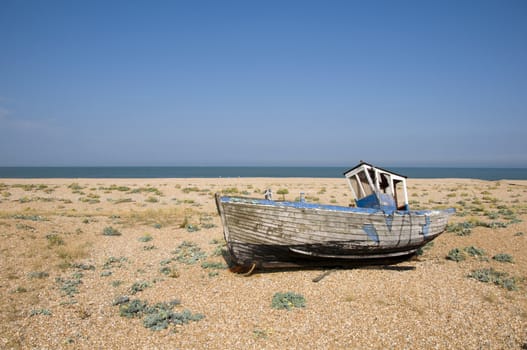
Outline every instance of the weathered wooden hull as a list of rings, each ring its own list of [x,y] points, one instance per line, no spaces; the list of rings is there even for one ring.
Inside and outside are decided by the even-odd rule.
[[[335,265],[375,259],[397,258],[411,255],[424,245],[442,233],[453,210],[407,211],[396,211],[388,214],[381,210],[364,208],[355,208],[297,202],[278,202],[267,200],[222,196],[216,194],[217,207],[222,221],[227,245],[234,263],[249,266],[255,264],[260,267],[273,266],[316,265]]]

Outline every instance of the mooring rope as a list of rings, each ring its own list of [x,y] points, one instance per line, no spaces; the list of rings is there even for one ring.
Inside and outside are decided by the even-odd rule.
[[[247,273],[243,274],[246,278],[247,277],[251,276],[256,266],[256,263],[253,263],[251,268],[250,269]]]

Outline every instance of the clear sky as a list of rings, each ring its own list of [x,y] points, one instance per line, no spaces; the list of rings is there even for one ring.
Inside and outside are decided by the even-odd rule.
[[[155,165],[354,165],[359,159],[386,166],[500,166],[527,167],[527,0],[420,1],[303,1],[80,1],[0,0],[0,166]]]

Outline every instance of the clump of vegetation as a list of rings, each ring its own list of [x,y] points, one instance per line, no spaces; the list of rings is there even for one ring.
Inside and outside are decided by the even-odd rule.
[[[495,221],[489,222],[485,222],[478,220],[472,220],[459,223],[452,223],[447,225],[446,230],[448,232],[452,232],[460,236],[466,236],[471,234],[473,228],[478,227],[484,227],[494,229],[501,228],[505,228],[509,225],[505,222]]]
[[[145,243],[150,241],[154,238],[149,234],[145,234],[145,235],[139,238],[138,237],[138,241],[142,242],[146,242]]]
[[[118,199],[113,202],[114,204],[129,203],[133,202],[133,199],[131,198],[122,198]]]
[[[460,223],[451,223],[447,224],[446,229],[447,232],[452,232],[460,236],[463,236],[470,235],[474,226],[471,222],[462,222]]]
[[[35,229],[34,227],[29,225],[23,224],[19,224],[21,223],[17,224],[16,223],[16,228],[21,230],[34,231]]]
[[[204,228],[205,229],[209,229],[215,227],[215,223],[214,225],[212,216],[208,215],[204,215],[200,216],[200,226]]]
[[[483,249],[475,247],[476,246],[468,246],[470,247],[465,247],[464,250],[467,253],[471,256],[474,257],[482,257],[486,255],[486,253]]]
[[[13,219],[27,220],[34,221],[48,221],[48,219],[39,215],[13,215]]]
[[[145,281],[141,282],[135,282],[130,288],[130,292],[131,294],[135,294],[151,286],[151,284]]]
[[[524,232],[523,232],[519,231],[521,232],[517,232],[513,235],[516,236],[523,236],[524,234]]]
[[[425,252],[429,250],[434,246],[434,242],[432,241],[430,242],[429,242],[425,245],[424,246],[419,248],[416,252],[416,255],[420,256],[424,254]]]
[[[182,263],[187,264],[194,264],[197,262],[206,258],[206,253],[202,251],[200,247],[196,243],[188,241],[183,241],[172,253],[176,255],[175,260]]]
[[[305,200],[308,202],[319,202],[320,200],[320,198],[315,196],[311,196],[307,195],[306,197],[305,195]]]
[[[80,197],[78,201],[91,204],[95,204],[100,203],[100,196],[96,194],[90,193],[85,196],[87,197]]]
[[[111,282],[112,287],[117,288],[115,287],[119,287],[122,283],[122,281],[120,280],[115,280]]]
[[[124,192],[130,191],[130,188],[126,186],[118,186],[114,184],[112,184],[108,189],[112,191],[115,190],[119,191]]]
[[[486,269],[473,270],[468,276],[469,278],[473,278],[481,282],[488,283],[492,283],[497,285],[510,291],[514,291],[518,289],[516,284],[517,280],[513,277],[509,277],[509,273],[501,272],[497,271],[491,268],[484,268]]]
[[[211,244],[215,244],[216,246],[213,251],[211,255],[212,256],[222,256],[224,252],[226,245],[225,241],[223,240],[217,240],[215,239],[211,241]]]
[[[154,330],[160,330],[168,328],[169,325],[180,325],[189,323],[191,321],[198,321],[206,317],[202,314],[192,314],[192,312],[186,309],[181,312],[174,312],[173,309],[176,305],[180,305],[180,300],[174,300],[167,303],[158,303],[150,306],[147,301],[143,301],[138,299],[130,300],[126,297],[122,299],[113,303],[119,306],[119,312],[122,317],[133,318],[142,318],[144,327]]]
[[[269,335],[267,330],[258,328],[257,328],[253,330],[253,334],[255,338],[267,339]]]
[[[466,258],[464,251],[458,248],[453,248],[455,249],[450,250],[446,257],[449,261],[450,260],[457,262],[464,261]]]
[[[288,189],[282,188],[277,191],[277,194],[282,195],[282,200],[286,201],[285,200],[285,195],[290,193],[289,192]]]
[[[290,310],[295,307],[301,308],[305,307],[306,300],[305,300],[304,296],[292,292],[288,292],[284,293],[279,292],[274,294],[271,306],[276,309],[285,309]]]
[[[179,272],[176,268],[169,266],[163,266],[160,270],[161,273],[171,278],[177,278],[180,276]]]
[[[56,284],[57,282],[60,286],[60,290],[65,294],[63,295],[72,296],[79,293],[78,288],[79,285],[82,284],[81,277],[82,279],[82,274],[78,273],[76,273],[69,279],[65,279],[61,277],[57,277],[56,280]]]
[[[31,310],[30,314],[31,318],[32,316],[41,315],[51,316],[52,314],[50,310],[46,309],[35,309]]]
[[[53,233],[45,236],[48,242],[49,247],[54,246],[64,245],[65,243],[63,239],[57,234]]]
[[[206,261],[201,264],[201,266],[202,268],[207,269],[226,269],[227,267],[224,263],[220,262],[210,262]]]
[[[458,262],[463,261],[467,258],[466,257],[467,254],[472,257],[476,257],[480,259],[480,260],[484,260],[488,261],[488,259],[484,256],[486,256],[486,252],[482,249],[474,246],[470,246],[461,249],[459,248],[455,248],[449,251],[448,255],[445,257],[449,260],[455,261]]]
[[[72,268],[76,268],[80,270],[86,270],[84,271],[90,270],[94,270],[96,269],[94,265],[89,264],[77,263],[72,263],[71,266]]]
[[[32,201],[33,199],[30,198],[26,196],[25,196],[23,197],[22,197],[18,199],[19,203],[27,203]]]
[[[155,203],[159,202],[159,199],[157,197],[151,196],[149,197],[146,199],[145,198],[145,202],[151,203]]]
[[[28,274],[28,277],[34,279],[41,279],[49,277],[49,273],[48,272],[38,271],[33,271]]]
[[[187,224],[185,228],[186,228],[187,232],[192,233],[192,232],[196,232],[200,230],[199,226],[191,224]]]
[[[170,208],[168,209],[149,209],[138,211],[133,210],[126,214],[125,220],[126,218],[127,223],[132,224],[156,225],[156,228],[158,228],[172,225],[181,220],[185,215],[183,211],[179,208]]]
[[[190,223],[188,215],[187,217],[186,215],[183,221],[180,225],[179,227],[182,228],[184,228],[190,233],[199,231],[199,227],[196,225]]]
[[[492,222],[485,224],[480,226],[482,226],[494,229],[501,228],[506,228],[508,226],[507,223],[495,221],[493,222]]]
[[[110,226],[103,228],[103,235],[108,236],[120,236],[121,234],[121,232],[120,232],[116,229],[111,226]]]
[[[161,191],[154,187],[139,187],[141,188],[134,189],[129,192],[132,193],[136,193],[147,192],[152,193],[158,196],[162,196],[163,195]]]
[[[182,189],[183,192],[187,194],[191,192],[198,192],[201,190],[197,187],[195,186],[193,187],[186,187]]]
[[[235,194],[239,193],[239,192],[238,188],[234,187],[230,187],[232,188],[226,188],[222,190],[222,193],[227,194]]]
[[[16,293],[26,293],[28,291],[25,287],[19,286],[18,286],[11,292]]]
[[[513,263],[513,258],[510,254],[504,253],[499,253],[492,257],[492,259],[498,261],[498,262]]]
[[[68,188],[72,189],[74,193],[79,191],[85,188],[85,187],[80,186],[78,183],[73,183],[69,185]]]
[[[116,257],[110,256],[103,265],[103,269],[109,269],[115,266],[116,267],[122,267],[122,263],[128,261],[128,258],[124,257],[114,258]]]

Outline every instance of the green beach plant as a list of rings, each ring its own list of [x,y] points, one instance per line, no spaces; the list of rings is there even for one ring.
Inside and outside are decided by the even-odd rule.
[[[517,284],[516,286],[517,279],[513,277],[509,277],[509,273],[501,272],[497,271],[491,268],[485,268],[483,269],[474,270],[467,276],[469,277],[485,283],[492,283],[506,289],[510,291],[514,291],[518,289]]]
[[[56,284],[57,282],[60,286],[59,287],[62,292],[67,296],[73,296],[73,294],[79,294],[78,287],[82,282],[81,279],[82,278],[82,274],[76,274],[72,275],[72,277],[68,279],[65,279],[61,277],[57,277],[56,280]]]
[[[303,295],[291,292],[287,292],[283,293],[279,292],[274,294],[271,304],[272,308],[279,309],[283,309],[290,310],[293,308],[301,308],[305,307],[306,301]]]
[[[432,240],[425,245],[424,246],[419,248],[416,252],[417,255],[419,256],[423,255],[426,251],[430,250],[434,245],[434,243]]]
[[[144,281],[140,282],[137,282],[133,283],[129,290],[131,294],[135,294],[151,286],[152,285],[148,282]]]
[[[128,261],[128,258],[124,257],[120,257],[118,258],[111,256],[105,261],[105,262],[102,267],[104,269],[109,269],[113,267],[115,267],[120,268],[124,262]]]
[[[509,263],[513,263],[514,261],[512,255],[505,253],[499,253],[492,257],[493,260],[500,262]]]
[[[221,262],[212,262],[206,261],[201,264],[201,266],[202,268],[207,269],[226,269],[227,267],[228,266]]]
[[[194,264],[199,261],[204,260],[207,256],[196,243],[188,241],[183,241],[172,253],[176,255],[175,260],[182,263],[190,265]]]
[[[112,202],[115,204],[117,204],[128,203],[133,202],[133,199],[131,198],[122,198],[118,199]]]
[[[173,309],[176,306],[181,304],[180,300],[175,299],[169,302],[157,303],[153,305],[149,305],[147,301],[139,300],[140,299],[129,300],[128,297],[120,297],[114,303],[114,305],[119,306],[119,312],[122,317],[133,318],[143,318],[143,326],[155,331],[166,329],[170,325],[181,325],[186,324],[192,321],[198,321],[206,317],[202,314],[193,314],[190,310],[186,309],[181,312],[174,312]]]
[[[201,250],[201,249],[196,243],[188,241],[184,241],[171,253],[176,255],[175,260],[182,263],[189,265],[193,265],[199,261],[206,259],[207,254]]]
[[[65,242],[59,234],[52,233],[52,234],[45,235],[49,246],[55,246],[64,245],[65,243]]]
[[[159,199],[157,197],[151,196],[149,197],[144,201],[150,203],[155,203],[159,202]]]
[[[120,236],[121,234],[118,230],[113,228],[112,226],[108,226],[103,229],[103,235],[108,236]]]
[[[32,311],[31,309],[30,316],[42,315],[49,316],[53,315],[52,314],[52,312],[48,309],[33,309]]]
[[[285,195],[290,193],[289,192],[288,189],[284,188],[282,188],[277,191],[277,194],[282,195],[282,200],[286,201],[285,200]]]
[[[470,247],[465,247],[463,250],[471,256],[476,257],[481,257],[486,255],[486,252],[482,249],[478,248],[474,246],[468,246]]]
[[[455,249],[450,250],[447,255],[446,257],[449,261],[450,260],[457,262],[463,261],[466,259],[464,251],[458,248],[453,248]]]
[[[146,243],[147,242],[151,241],[154,238],[149,234],[148,233],[138,238],[138,241]]]
[[[40,271],[33,271],[28,274],[28,277],[32,279],[41,279],[49,277],[49,273],[48,272]]]

